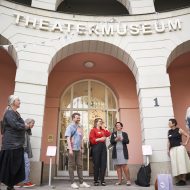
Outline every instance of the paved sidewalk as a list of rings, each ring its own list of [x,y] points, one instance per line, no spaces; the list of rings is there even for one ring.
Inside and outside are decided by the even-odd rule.
[[[90,181],[86,181],[87,183],[91,185],[91,187],[89,188],[79,188],[82,190],[88,190],[86,189],[93,190],[154,190],[154,186],[153,185],[149,187],[141,187],[134,184],[134,183],[130,186],[126,186],[125,184],[118,186],[114,185],[116,181],[114,179],[113,181],[111,180],[107,181],[107,186],[103,187],[104,186],[93,186],[91,179]],[[48,186],[48,184],[44,184],[40,186],[36,186],[31,188],[14,188],[17,190],[24,190],[28,189],[35,190],[66,190],[73,190],[70,186],[70,182],[67,180],[53,180],[52,183],[52,187]],[[178,187],[174,186],[174,190],[190,190],[190,181],[188,181],[188,185],[182,187]],[[6,190],[6,187],[2,185],[1,190]]]

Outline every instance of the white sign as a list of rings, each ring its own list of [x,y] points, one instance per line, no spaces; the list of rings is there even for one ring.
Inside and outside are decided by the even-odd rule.
[[[149,145],[142,145],[142,149],[143,155],[147,156],[148,155],[152,155],[152,147]]]
[[[54,146],[48,146],[47,149],[46,156],[55,156],[56,154],[56,148],[58,147]]]
[[[74,30],[77,35],[81,36],[86,35],[93,36],[91,35],[100,36],[113,36],[117,34],[119,36],[126,36],[130,35],[134,36],[143,35],[152,35],[150,34],[169,32],[178,31],[182,29],[181,22],[179,19],[175,19],[163,21],[162,20],[158,21],[158,20],[154,21],[139,23],[123,22],[125,21],[121,22],[112,23],[108,21],[106,22],[101,22],[94,24],[71,23],[67,21],[64,21],[56,20],[53,22],[50,20],[46,18],[39,18],[31,17],[27,15],[23,14],[23,15],[16,13],[13,15],[16,17],[15,21],[16,25],[18,25],[35,29],[52,32],[58,32],[64,34],[70,34]]]

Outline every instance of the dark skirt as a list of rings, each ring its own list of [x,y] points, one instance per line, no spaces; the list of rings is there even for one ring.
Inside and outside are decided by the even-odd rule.
[[[21,182],[25,179],[25,174],[24,155],[24,149],[22,148],[18,148],[20,149],[5,150],[1,150],[0,153],[0,181],[6,185],[9,186],[13,186]]]

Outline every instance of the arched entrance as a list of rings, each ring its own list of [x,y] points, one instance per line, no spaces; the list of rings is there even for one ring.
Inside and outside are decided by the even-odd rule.
[[[49,72],[48,85],[46,97],[46,105],[44,119],[44,121],[42,151],[42,159],[47,165],[49,161],[45,155],[46,153],[46,147],[50,145],[57,145],[58,149],[56,158],[54,162],[56,171],[54,175],[59,176],[63,175],[68,176],[68,172],[63,169],[63,158],[67,158],[62,156],[62,159],[59,155],[64,153],[59,151],[61,114],[62,107],[61,106],[61,101],[64,95],[71,84],[75,84],[79,81],[88,79],[93,80],[100,81],[109,86],[114,92],[117,97],[117,103],[116,107],[118,112],[117,116],[119,121],[123,122],[124,126],[123,130],[127,132],[130,138],[129,151],[130,156],[129,163],[135,169],[137,165],[142,162],[141,145],[142,145],[139,112],[138,97],[136,91],[136,79],[135,81],[136,66],[133,59],[123,50],[119,48],[116,52],[115,50],[119,47],[115,47],[111,44],[98,41],[83,41],[81,42],[77,42],[64,47],[55,55],[49,68]],[[109,165],[108,171],[108,175],[116,175],[116,172],[110,169],[112,165]],[[86,62],[93,62],[94,66],[90,68],[86,67]],[[88,172],[84,167],[84,175],[90,174],[90,164]],[[95,52],[90,49],[93,47],[97,50]],[[75,50],[73,52],[69,51],[71,46],[71,50]],[[112,51],[116,54],[111,55]],[[64,137],[64,133],[62,133],[62,137]],[[79,110],[78,108],[73,111]],[[71,116],[71,110],[69,113]]]
[[[189,76],[190,68],[189,60],[190,58],[190,41],[187,41],[177,46],[173,51],[170,56],[168,60],[167,67],[168,65],[167,71],[170,77],[171,89],[172,100],[174,112],[174,117],[177,119],[179,127],[184,128],[182,129],[187,130],[186,125],[185,119],[186,113],[187,108],[190,106],[190,89],[188,88],[190,81],[190,74]],[[187,147],[189,151],[189,146],[187,146]],[[177,54],[176,52],[181,52]],[[171,55],[176,55],[174,56]]]
[[[4,112],[5,108],[7,105],[7,100],[9,95],[12,94],[13,94],[15,85],[16,66],[16,65],[14,61],[7,51],[4,48],[0,47],[0,61],[1,59],[0,66],[0,102],[0,117],[1,119]]]
[[[83,174],[87,176],[93,173],[92,168],[92,164],[91,159],[89,156],[89,133],[91,128],[93,128],[93,123],[95,118],[100,117],[104,120],[109,130],[112,130],[115,122],[117,121],[118,117],[117,101],[115,96],[111,89],[103,83],[96,80],[92,80],[83,80],[76,82],[69,86],[63,94],[61,98],[60,106],[59,123],[59,128],[58,135],[59,133],[58,142],[58,149],[59,153],[57,165],[57,175],[68,175],[68,158],[66,140],[64,134],[65,134],[65,130],[68,125],[71,121],[70,119],[73,112],[79,112],[81,115],[81,123],[80,123],[83,128],[84,136],[83,141],[84,145],[83,164]],[[111,159],[111,150],[109,150],[108,159],[108,175],[112,175],[112,171],[114,170],[113,165]],[[107,146],[109,143],[109,139],[107,139]]]
[[[170,55],[167,62],[167,71],[169,75],[170,78],[172,103],[173,103],[174,116],[177,120],[178,124],[178,127],[182,128],[184,131],[188,132],[188,130],[186,127],[186,120],[185,122],[186,112],[187,109],[190,105],[190,91],[189,87],[190,81],[190,74],[189,76],[190,70],[190,66],[189,62],[190,56],[190,42],[189,40],[180,44],[176,47],[173,50]],[[186,146],[186,150],[190,151],[190,144],[189,142]]]

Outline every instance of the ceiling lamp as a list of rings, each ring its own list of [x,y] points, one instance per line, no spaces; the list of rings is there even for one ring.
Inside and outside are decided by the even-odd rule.
[[[85,63],[84,61],[84,66],[87,68],[93,68],[95,65],[95,63],[91,61],[86,61]]]

